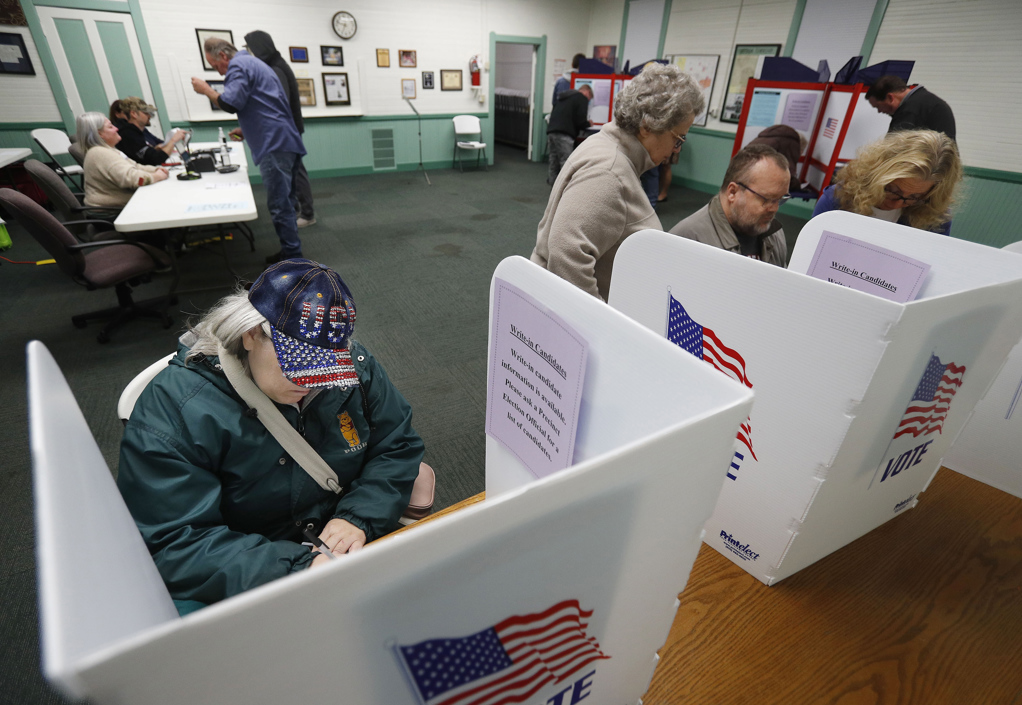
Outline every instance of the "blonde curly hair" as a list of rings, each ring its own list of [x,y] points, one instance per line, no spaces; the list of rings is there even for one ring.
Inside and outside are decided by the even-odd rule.
[[[850,162],[834,179],[838,184],[837,195],[843,210],[872,216],[874,207],[880,205],[886,198],[884,188],[897,179],[910,178],[936,182],[924,203],[903,207],[903,216],[910,226],[921,229],[930,230],[950,220],[957,193],[957,188],[963,178],[963,169],[955,142],[944,134],[929,130],[889,132],[884,138],[861,149],[856,159]]]

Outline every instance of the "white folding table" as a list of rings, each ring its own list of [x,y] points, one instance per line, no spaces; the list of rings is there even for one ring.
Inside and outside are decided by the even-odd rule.
[[[28,148],[2,148],[0,151],[0,168],[4,167],[32,156],[32,150]]]

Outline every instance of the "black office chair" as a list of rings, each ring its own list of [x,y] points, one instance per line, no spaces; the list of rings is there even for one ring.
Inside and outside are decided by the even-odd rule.
[[[173,288],[164,296],[137,303],[132,298],[132,287],[151,280],[150,275],[157,268],[166,265],[165,255],[146,245],[121,239],[81,242],[49,212],[24,195],[11,189],[0,189],[0,205],[42,245],[56,262],[60,270],[77,283],[90,290],[114,287],[118,301],[118,306],[98,311],[71,316],[73,325],[78,328],[84,328],[90,320],[108,320],[97,336],[98,343],[109,342],[111,331],[137,317],[159,318],[164,328],[169,328],[173,322],[166,310],[169,304],[175,303]]]
[[[112,222],[120,211],[116,209],[91,207],[83,205],[58,174],[50,167],[35,159],[29,159],[24,162],[24,167],[32,179],[46,195],[54,209],[56,217],[80,240],[91,241],[107,235],[108,231],[113,230]]]

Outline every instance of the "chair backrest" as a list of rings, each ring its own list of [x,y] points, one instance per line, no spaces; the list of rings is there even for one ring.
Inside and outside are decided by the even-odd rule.
[[[68,154],[68,148],[71,144],[70,139],[66,133],[60,130],[51,128],[38,128],[31,131],[31,136],[44,150],[48,154],[52,157],[56,157],[57,155]]]
[[[471,134],[481,134],[481,126],[479,118],[473,115],[458,115],[453,118],[455,132],[456,135]]]
[[[71,143],[68,147],[68,152],[80,166],[84,167],[85,154],[81,147],[76,143]]]
[[[0,192],[0,205],[42,245],[65,274],[75,278],[81,275],[85,267],[85,258],[82,252],[69,252],[67,246],[78,244],[78,240],[50,213],[23,194],[8,188],[2,188]]]
[[[77,216],[74,210],[82,205],[68,187],[62,178],[54,172],[52,168],[35,159],[25,160],[24,165],[34,182],[42,189],[56,209],[62,220],[74,220]]]
[[[167,366],[170,361],[177,353],[171,353],[153,363],[133,378],[121,393],[117,406],[117,413],[122,423],[126,424],[130,416],[137,399],[145,388],[154,377]]]
[[[53,357],[40,341],[31,341],[27,348],[28,410],[33,473],[42,663],[45,676],[68,693],[80,696],[84,691],[78,675],[84,660],[111,645],[160,624],[176,619],[178,613],[69,387]]]
[[[1008,251],[1018,253],[1022,253],[1022,241],[1016,241],[1018,242],[1011,243],[1001,248]]]

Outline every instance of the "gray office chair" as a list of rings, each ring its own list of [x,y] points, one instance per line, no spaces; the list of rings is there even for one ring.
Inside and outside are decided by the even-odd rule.
[[[98,343],[109,342],[111,331],[137,317],[159,318],[164,328],[169,328],[173,322],[167,312],[167,307],[176,301],[172,290],[164,296],[137,303],[132,299],[132,287],[149,280],[154,270],[167,264],[164,254],[146,245],[121,239],[81,242],[51,214],[26,196],[9,188],[0,189],[0,205],[42,245],[56,262],[60,270],[74,281],[89,290],[114,287],[119,304],[115,307],[72,316],[73,326],[83,329],[90,320],[108,320],[97,336]]]
[[[68,153],[84,170],[84,164],[85,156],[84,152],[78,144],[73,140],[68,147]]]
[[[29,159],[24,162],[24,167],[32,179],[46,195],[54,209],[56,217],[79,239],[89,241],[106,236],[113,227],[112,223],[119,211],[115,209],[90,207],[82,204],[60,176],[50,167],[35,159]]]

